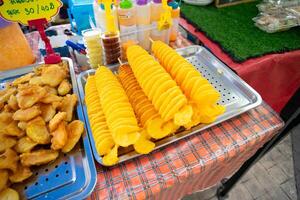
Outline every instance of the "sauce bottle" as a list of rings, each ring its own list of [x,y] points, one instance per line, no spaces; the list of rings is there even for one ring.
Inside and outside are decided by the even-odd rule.
[[[160,31],[157,29],[157,25],[161,15],[163,13],[162,0],[153,0],[151,3],[151,22],[153,29],[151,32],[151,38],[154,40],[162,40],[162,31]]]
[[[168,4],[171,8],[172,6],[172,13],[171,11],[172,19],[172,26],[170,32],[170,41],[172,42],[176,41],[179,29],[179,25],[180,9],[179,4],[175,1],[174,0],[168,3]]]
[[[132,34],[128,34],[125,38],[121,38],[126,41],[131,40],[137,40],[137,36],[135,32],[137,28],[136,21],[136,10],[131,0],[122,0],[119,5],[118,14],[119,24],[121,36],[123,34],[127,35],[126,34],[126,33],[130,33]]]
[[[147,0],[137,0],[136,2],[137,20],[138,35],[138,39],[139,45],[143,47],[146,50],[150,50],[150,43],[149,36],[150,38],[151,19],[151,7]]]
[[[28,43],[23,33],[18,24],[19,23],[15,23],[9,22],[0,17],[0,71],[3,70],[7,70],[17,68],[31,64],[33,64],[36,60]]]

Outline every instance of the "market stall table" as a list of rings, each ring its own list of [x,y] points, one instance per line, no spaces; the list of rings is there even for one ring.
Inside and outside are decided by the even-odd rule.
[[[161,199],[177,199],[193,192],[206,189],[220,183],[221,180],[232,175],[248,159],[261,147],[275,135],[280,131],[284,124],[277,114],[264,102],[260,106],[245,113],[206,130],[162,148],[150,153],[112,167],[104,167],[97,164],[98,182],[89,199],[146,199],[154,197]],[[37,53],[38,36],[30,32],[30,39],[33,50]],[[186,39],[180,36],[178,41],[170,46],[177,47],[182,47],[190,44]]]

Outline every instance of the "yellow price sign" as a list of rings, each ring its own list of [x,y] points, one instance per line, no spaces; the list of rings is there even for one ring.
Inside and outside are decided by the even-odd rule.
[[[61,1],[59,0],[0,0],[0,15],[4,18],[10,21],[15,21],[21,23],[25,25],[28,25],[28,21],[33,20],[44,18],[48,21],[50,21],[52,17],[53,17],[58,14],[59,10],[62,6],[63,5]]]

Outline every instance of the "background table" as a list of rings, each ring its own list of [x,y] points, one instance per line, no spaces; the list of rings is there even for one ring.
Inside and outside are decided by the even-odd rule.
[[[231,175],[264,144],[269,140],[283,127],[283,123],[276,113],[264,102],[261,106],[232,119],[187,138],[181,140],[151,153],[109,168],[96,164],[97,168],[98,178],[97,184],[89,199],[146,199],[150,198],[169,199],[177,199],[191,193],[209,188],[219,183],[222,179]],[[34,32],[27,35],[33,50],[36,54],[38,58],[41,58],[37,48],[39,37],[37,33]],[[178,41],[170,45],[175,48],[190,45],[188,41],[180,35]],[[64,26],[60,26],[55,29],[62,29],[67,28]],[[77,71],[81,70],[77,67]]]

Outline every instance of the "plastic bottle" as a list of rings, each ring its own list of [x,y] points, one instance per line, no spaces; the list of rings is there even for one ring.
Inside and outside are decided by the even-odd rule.
[[[167,4],[172,7],[172,13],[171,11],[172,17],[172,23],[173,21],[172,26],[170,32],[170,40],[171,42],[176,41],[179,29],[179,22],[180,12],[180,8],[177,2],[176,1],[172,1]]]
[[[31,64],[33,64],[36,60],[28,43],[18,24],[19,23],[12,23],[7,21],[0,17],[0,52],[0,71],[5,70],[7,70],[17,68]]]
[[[162,31],[157,30],[157,24],[163,11],[162,2],[161,0],[153,0],[151,3],[151,23],[154,28],[151,32],[151,38],[154,40],[162,40]]]
[[[137,20],[138,34],[138,41],[140,46],[147,50],[150,50],[150,43],[149,36],[150,38],[151,19],[151,7],[147,0],[137,0],[136,3]]]
[[[123,34],[127,35],[125,34],[128,33],[132,33],[121,39],[126,41],[131,40],[137,40],[137,36],[135,32],[137,28],[136,23],[136,10],[131,0],[122,0],[119,5],[118,14],[119,24],[121,36]]]

